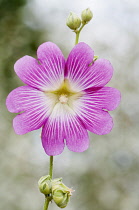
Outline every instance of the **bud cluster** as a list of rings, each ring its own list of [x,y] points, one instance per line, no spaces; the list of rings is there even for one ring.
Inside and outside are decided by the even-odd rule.
[[[73,190],[69,188],[65,185],[62,182],[62,178],[59,178],[51,180],[50,176],[48,175],[41,177],[38,183],[41,194],[42,193],[47,197],[45,198],[49,197],[49,200],[51,200],[53,199],[57,206],[61,208],[65,208],[67,205],[70,199],[70,197],[72,194]]]
[[[83,10],[81,14],[81,19],[77,16],[79,15],[74,14],[76,13],[71,12],[68,17],[66,23],[69,28],[75,31],[80,28],[81,24],[84,25],[86,24],[92,19],[93,15],[92,11],[88,8],[84,10]]]

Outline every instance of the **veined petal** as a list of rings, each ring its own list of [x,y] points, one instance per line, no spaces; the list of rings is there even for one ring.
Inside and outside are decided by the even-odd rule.
[[[48,94],[31,87],[27,86],[22,86],[20,87],[19,87],[10,92],[8,96],[7,95],[6,104],[7,108],[10,112],[17,113],[22,111],[26,111],[34,109],[38,109],[42,110],[43,108],[48,114],[48,115],[50,114],[52,109],[50,109],[54,106],[55,102],[55,98],[53,98]],[[34,111],[36,110],[32,110]]]
[[[108,112],[107,111],[103,111],[92,109],[91,111],[86,108],[85,111],[82,112],[80,116],[80,118],[84,124],[87,130],[88,130],[96,134],[101,135],[107,134],[112,130],[113,126],[113,122],[112,118]]]
[[[89,140],[87,132],[80,121],[76,116],[73,110],[66,104],[57,103],[53,110],[53,111],[43,128],[42,135],[42,143],[46,153],[49,155],[57,155],[61,153],[63,151],[64,147],[64,139],[66,139],[66,143],[68,148],[72,151],[77,152],[82,152],[87,149],[89,144]]]
[[[93,61],[94,55],[94,51],[86,44],[82,42],[78,44],[77,44],[72,50],[69,55],[67,60],[66,65],[65,77],[72,83],[72,87],[78,91],[82,90],[82,86],[81,88],[78,84],[83,77],[84,79],[86,78],[86,74],[89,68],[89,64]]]
[[[64,71],[65,63],[63,55],[59,48],[54,44],[49,42],[42,44],[38,49],[38,57],[39,61],[30,56],[25,56],[21,58],[15,63],[14,67],[15,71],[21,80],[26,84],[35,88],[45,91],[54,90],[58,88],[63,80],[64,80]],[[45,53],[45,59],[42,59],[42,55],[44,55]]]
[[[75,90],[80,91],[93,87],[102,87],[106,85],[108,83],[112,76],[113,72],[113,68],[109,61],[105,59],[100,59],[96,60],[93,64],[94,53],[92,49],[86,44],[84,43],[79,43],[79,44],[75,46],[69,55],[69,56],[66,63],[66,76],[69,81],[71,85]]]
[[[61,51],[56,44],[55,44],[51,42],[46,42],[42,44],[41,44],[38,49],[37,51],[37,55],[40,62],[43,66],[45,70],[45,73],[49,79],[52,85],[51,89],[54,90],[58,88],[60,86],[64,79],[64,78],[65,60],[63,55]]]
[[[16,116],[13,120],[13,126],[15,131],[18,135],[22,135],[32,131],[35,130],[36,130],[42,127],[44,123],[47,119],[47,118],[44,113],[40,113],[40,110],[37,110],[39,111],[34,113],[34,112],[30,110],[31,111],[25,112]]]
[[[109,111],[115,110],[118,105],[119,105],[121,97],[120,91],[114,88],[110,87],[104,87],[94,91],[93,89],[94,88],[85,90],[86,93],[82,99],[82,102],[89,106],[90,107],[97,109],[105,109]]]
[[[84,77],[80,78],[80,79],[78,83],[79,87],[81,85],[83,89],[85,89],[95,87],[102,87],[106,85],[110,80],[113,74],[113,68],[111,64],[108,60],[104,59],[97,59],[91,66],[86,69],[86,77],[82,78]]]
[[[41,135],[42,140],[42,144],[45,151],[47,155],[52,156],[58,155],[61,154],[64,149],[65,144],[64,143],[63,127],[62,126],[60,121],[56,120],[51,120],[49,117],[48,119],[44,125],[42,129],[42,137]]]
[[[86,95],[85,95],[81,97],[81,98],[74,102],[74,109],[76,113],[84,125],[86,129],[96,134],[101,135],[106,134],[110,132],[113,126],[113,121],[111,117],[107,111],[102,110],[102,109],[101,105],[95,104],[95,102],[91,101],[89,97]],[[104,103],[103,106],[108,105]]]
[[[84,126],[84,125],[77,116],[73,118],[72,118],[68,124],[67,125],[67,130],[65,132],[66,144],[69,150],[73,151],[74,152],[82,152],[88,149],[89,145],[89,138],[88,133],[85,127]]]
[[[21,135],[36,129],[40,128],[44,123],[51,112],[55,103],[55,98],[50,97],[49,95],[34,88],[26,86],[22,86],[17,88],[10,93],[7,98],[6,103],[7,107],[10,112],[19,112],[23,111],[25,112],[16,116],[13,122],[13,125],[16,133]]]

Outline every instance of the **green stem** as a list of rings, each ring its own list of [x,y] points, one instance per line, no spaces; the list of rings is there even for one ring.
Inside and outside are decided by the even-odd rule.
[[[50,156],[50,160],[49,173],[51,179],[52,179],[53,173],[53,156]]]
[[[50,160],[49,171],[50,178],[52,179],[53,173],[53,156],[50,156]],[[45,197],[45,201],[43,210],[48,210],[49,203],[52,199],[51,195],[50,197]]]
[[[45,197],[45,201],[43,210],[47,210],[48,209],[49,203],[50,201],[46,198]]]
[[[76,32],[76,33],[75,45],[78,44],[79,40],[79,32]]]
[[[76,34],[75,45],[78,44],[79,40],[79,36],[81,31],[86,24],[84,24],[86,23],[82,24],[81,28],[77,31],[75,31]]]

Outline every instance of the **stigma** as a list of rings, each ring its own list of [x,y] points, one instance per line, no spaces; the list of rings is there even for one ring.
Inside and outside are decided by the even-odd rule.
[[[68,101],[68,96],[64,94],[61,94],[59,98],[60,103],[62,104],[66,104]]]

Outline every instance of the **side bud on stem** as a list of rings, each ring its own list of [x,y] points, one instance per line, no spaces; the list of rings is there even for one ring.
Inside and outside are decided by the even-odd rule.
[[[53,199],[57,206],[61,208],[65,208],[67,205],[70,199],[70,197],[72,194],[72,192],[73,190],[69,188],[62,183],[62,180],[59,179],[59,181],[57,178],[56,182],[54,179],[52,182],[52,191]]]
[[[82,22],[83,24],[87,24],[93,17],[93,15],[92,11],[88,8],[84,10],[83,10],[81,14]]]
[[[69,188],[65,185],[62,182],[62,178],[53,179],[53,181],[50,176],[51,175],[47,175],[42,177],[41,177],[38,183],[40,192],[44,194],[46,199],[45,208],[43,209],[47,209],[47,207],[50,201],[54,200],[55,204],[59,207],[61,208],[65,208],[67,205],[70,199],[70,197],[72,194],[73,190]]]
[[[39,188],[40,192],[44,194],[45,195],[47,195],[51,193],[52,191],[52,186],[50,178],[50,175],[46,175],[46,176],[41,177],[38,183]]]
[[[66,23],[69,28],[73,30],[77,30],[80,26],[81,24],[81,20],[80,19],[75,13],[71,12],[68,17]]]

